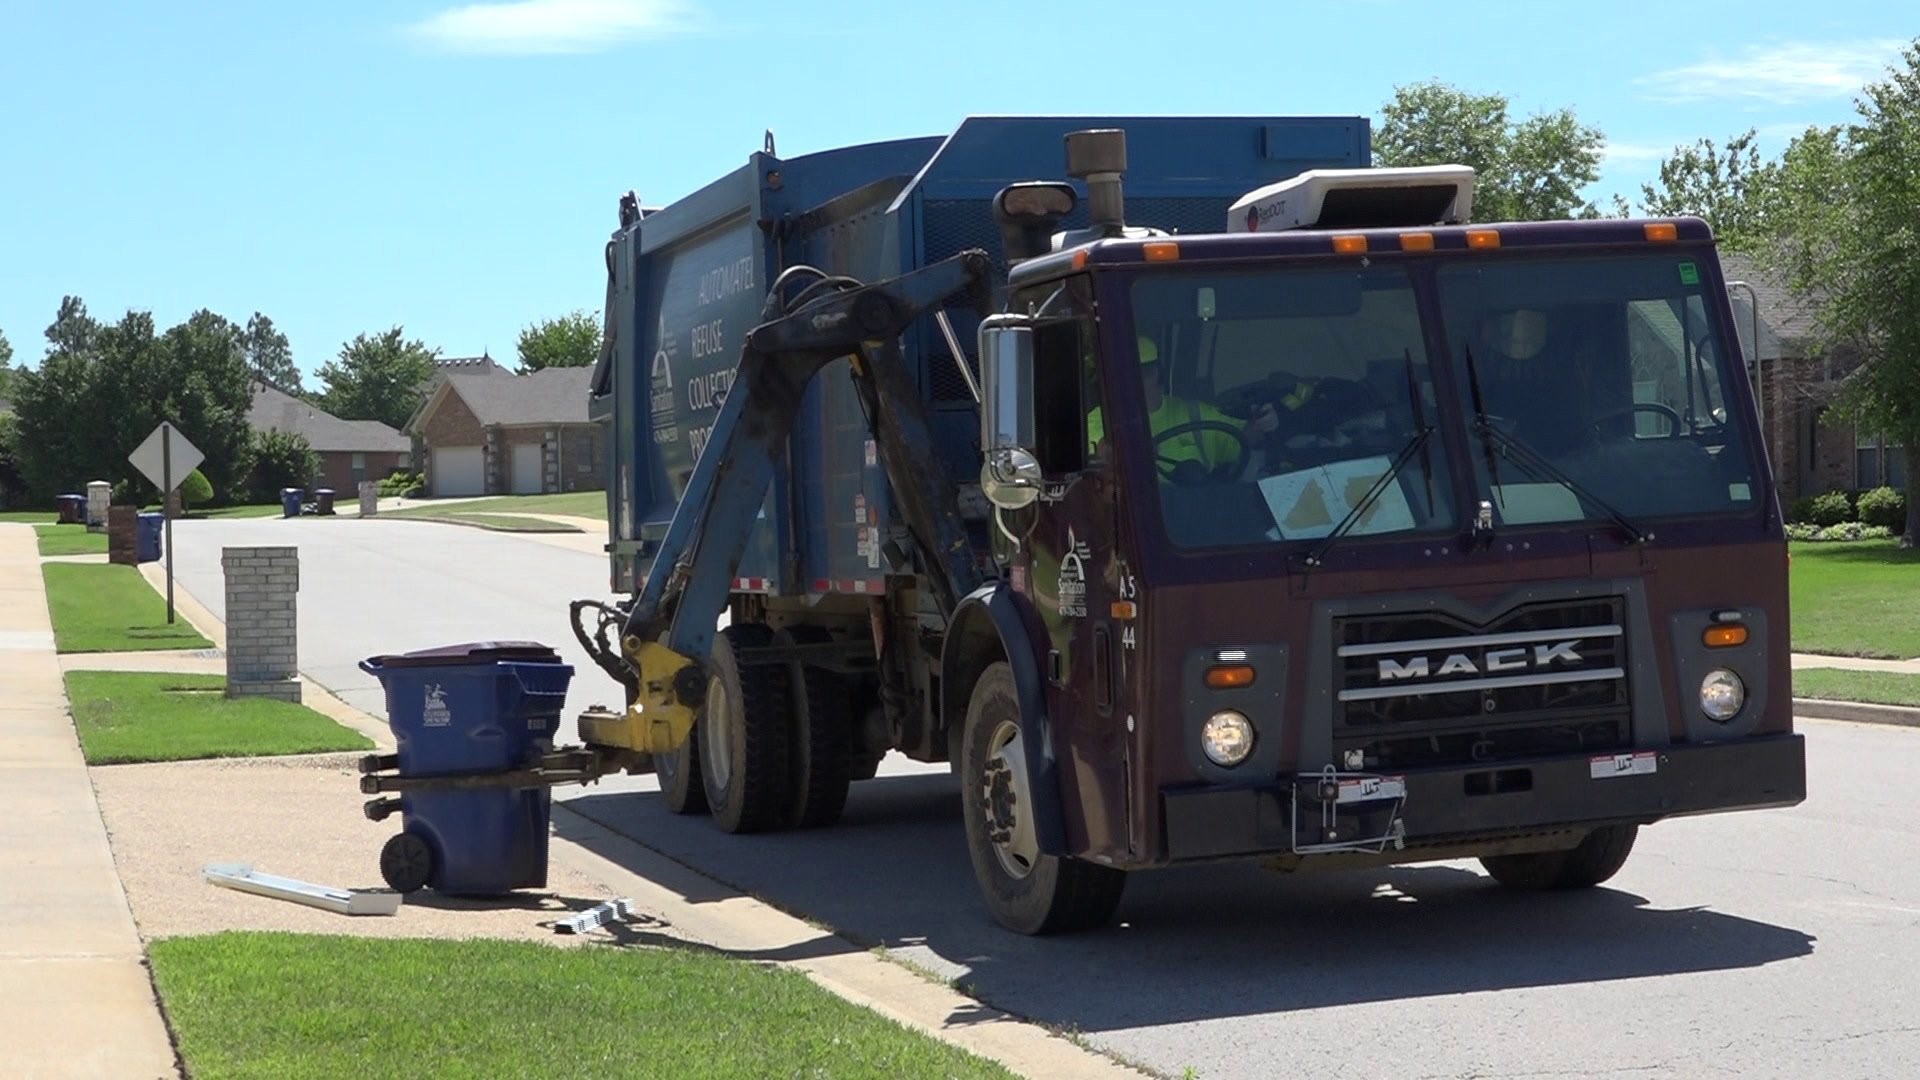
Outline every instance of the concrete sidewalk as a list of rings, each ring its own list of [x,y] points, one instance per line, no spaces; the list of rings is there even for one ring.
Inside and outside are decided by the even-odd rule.
[[[1862,658],[1819,654],[1793,653],[1792,666],[1795,670],[1819,668],[1912,674],[1920,674],[1920,659],[1891,660]]]
[[[34,531],[28,525],[0,525],[0,706],[0,792],[8,811],[0,816],[0,1037],[8,1075],[37,1077],[114,1077],[132,1080],[178,1076],[176,1056],[162,1018],[70,714],[52,634]]]

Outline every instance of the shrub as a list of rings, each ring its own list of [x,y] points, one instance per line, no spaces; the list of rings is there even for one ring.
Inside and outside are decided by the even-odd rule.
[[[422,484],[419,474],[403,470],[397,470],[378,482],[378,494],[383,497],[403,496],[411,490],[420,488]]]
[[[278,501],[281,489],[291,487],[306,489],[320,470],[320,459],[301,435],[273,430],[264,430],[255,433],[251,454],[253,465],[250,482],[250,493],[255,502],[268,503]]]
[[[1804,522],[1797,521],[1788,524],[1785,530],[1787,538],[1791,541],[1804,542],[1811,542],[1819,539],[1820,527]]]
[[[1804,501],[1804,513],[1794,514],[1798,520],[1822,527],[1835,526],[1854,519],[1854,511],[1847,493],[1843,491],[1828,491]],[[1797,511],[1803,508],[1796,504]]]
[[[214,494],[212,486],[204,474],[197,468],[190,472],[180,486],[181,509],[183,512],[194,505],[211,502]]]
[[[1893,531],[1883,526],[1872,526],[1859,522],[1845,522],[1820,528],[1810,538],[1816,541],[1827,542],[1847,542],[1867,540],[1882,540],[1891,539],[1894,535]]]
[[[1882,486],[1860,494],[1858,502],[1858,518],[1866,525],[1881,527],[1896,532],[1904,531],[1906,523],[1906,502],[1904,494],[1891,487]]]

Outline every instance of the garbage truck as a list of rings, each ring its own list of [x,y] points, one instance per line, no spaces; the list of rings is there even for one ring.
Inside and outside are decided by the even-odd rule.
[[[1791,719],[1787,554],[1782,517],[1711,232],[1699,218],[1476,223],[1471,168],[1375,168],[1364,117],[972,117],[946,137],[878,142],[781,159],[772,144],[708,186],[660,208],[627,193],[608,244],[605,334],[589,397],[608,454],[609,596],[573,601],[574,633],[626,698],[578,717],[581,739],[602,762],[655,771],[666,806],[736,833],[830,826],[887,754],[949,766],[958,779],[965,846],[987,913],[1025,935],[1087,930],[1111,921],[1130,874],[1213,860],[1254,859],[1286,872],[1475,858],[1497,884],[1524,891],[1594,887],[1620,870],[1641,828],[1672,817],[1795,805],[1804,799],[1804,747]]]

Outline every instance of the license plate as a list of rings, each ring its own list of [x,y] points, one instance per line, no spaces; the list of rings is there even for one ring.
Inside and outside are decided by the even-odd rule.
[[[1404,777],[1365,777],[1340,780],[1335,804],[1343,804],[1390,799],[1404,799],[1406,792]]]
[[[1595,756],[1590,759],[1590,778],[1595,780],[1626,776],[1656,774],[1658,766],[1656,751],[1638,752]]]

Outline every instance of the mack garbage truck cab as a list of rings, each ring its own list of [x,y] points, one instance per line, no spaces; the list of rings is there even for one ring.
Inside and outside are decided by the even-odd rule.
[[[1790,713],[1786,537],[1711,233],[1698,219],[1473,223],[1470,169],[1311,167],[1241,191],[1209,229],[1180,232],[1128,212],[1127,125],[1065,133],[1068,181],[1006,177],[989,204],[1000,251],[964,251],[889,279],[813,270],[773,284],[741,359],[650,558],[629,560],[633,599],[607,607],[597,659],[628,686],[628,713],[581,720],[587,742],[650,750],[668,805],[737,831],[828,824],[886,751],[950,764],[959,781],[966,852],[992,917],[1023,934],[1091,928],[1111,919],[1131,872],[1248,857],[1291,871],[1475,857],[1499,884],[1525,890],[1594,887],[1621,868],[1641,826],[1683,815],[1791,805],[1804,799],[1804,750]],[[876,583],[849,596],[803,580],[811,553],[780,526],[813,515],[841,527]],[[898,343],[920,333],[945,344],[970,397],[960,451]],[[602,395],[616,427],[649,399],[619,389],[621,336],[655,313],[621,293],[616,251]],[[833,425],[857,428],[850,488],[797,462],[834,456]],[[612,491],[616,584],[624,497]],[[806,507],[856,492],[853,505]]]

